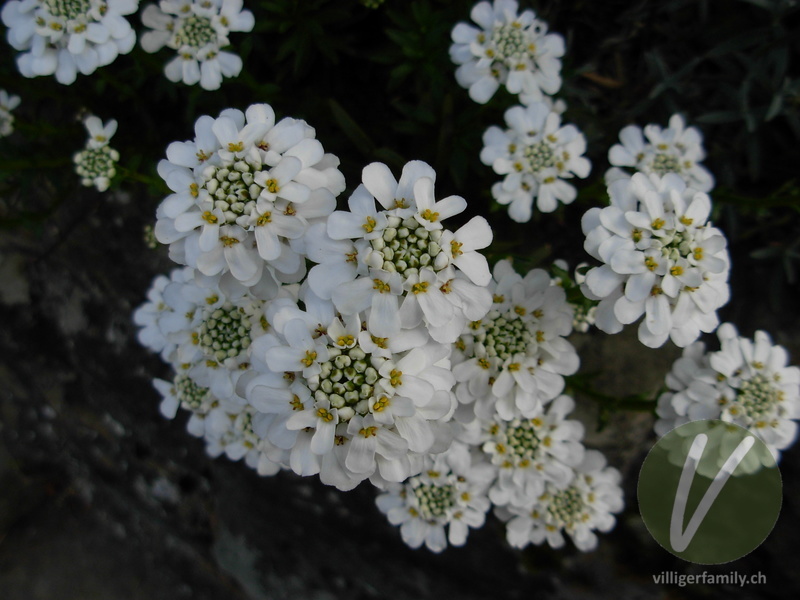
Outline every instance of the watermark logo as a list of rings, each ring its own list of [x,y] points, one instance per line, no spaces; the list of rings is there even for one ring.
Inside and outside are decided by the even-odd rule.
[[[644,461],[639,477],[638,496],[641,515],[652,536],[667,550],[682,559],[698,564],[723,564],[740,558],[759,546],[771,531],[778,517],[782,499],[782,481],[776,462],[764,442],[744,428],[717,420],[703,420],[688,423],[674,429],[657,442]]]

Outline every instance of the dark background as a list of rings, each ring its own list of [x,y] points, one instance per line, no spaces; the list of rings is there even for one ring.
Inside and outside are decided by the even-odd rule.
[[[0,595],[3,599],[254,598],[749,598],[791,598],[800,592],[797,549],[800,448],[785,451],[781,464],[785,490],[783,513],[769,539],[749,556],[709,572],[765,573],[767,585],[660,587],[651,578],[667,569],[696,574],[705,568],[675,559],[652,540],[638,516],[634,491],[639,467],[654,439],[649,411],[621,411],[599,397],[655,396],[679,350],[670,346],[651,352],[636,342],[634,329],[612,337],[596,331],[573,336],[594,394],[578,394],[578,415],[588,427],[587,445],[600,448],[623,473],[627,508],[594,553],[509,548],[496,521],[470,534],[467,545],[437,555],[408,549],[374,506],[373,491],[365,485],[347,494],[286,472],[264,480],[240,464],[206,458],[201,442],[185,433],[185,416],[170,422],[160,417],[152,377],[167,375],[167,368],[137,344],[130,312],[143,301],[152,277],[173,268],[164,249],[149,250],[143,233],[165,191],[154,170],[169,141],[189,139],[197,116],[268,101],[279,115],[307,119],[328,152],[338,154],[351,192],[363,166],[378,159],[398,171],[408,159],[423,159],[437,168],[437,196],[460,193],[470,204],[462,219],[485,213],[496,232],[489,260],[511,255],[522,270],[564,257],[574,264],[585,259],[578,220],[587,207],[603,204],[607,150],[625,124],[665,123],[676,110],[703,130],[709,155],[705,165],[717,176],[714,218],[730,241],[732,301],[719,312],[747,335],[765,328],[799,360],[798,294],[800,89],[798,58],[800,13],[794,0],[563,1],[526,3],[567,39],[562,97],[570,106],[564,118],[586,132],[593,169],[575,204],[519,225],[491,204],[489,189],[497,177],[478,160],[483,130],[501,120],[514,98],[502,91],[486,106],[475,105],[455,82],[447,51],[452,25],[468,18],[471,1],[389,0],[373,10],[353,0],[279,0],[246,3],[256,16],[256,32],[230,36],[245,61],[244,73],[215,92],[168,83],[161,72],[170,52],[149,55],[138,49],[66,88],[50,78],[24,79],[15,71],[13,50],[0,47],[0,87],[22,97],[14,136],[0,140]],[[84,144],[85,132],[77,116],[89,112],[120,123],[111,145],[121,153],[120,173],[111,191],[103,194],[79,186],[70,158]]]

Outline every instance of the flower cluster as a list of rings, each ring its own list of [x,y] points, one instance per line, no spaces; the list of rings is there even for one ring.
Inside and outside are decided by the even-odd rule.
[[[654,124],[646,125],[643,131],[639,126],[631,125],[622,129],[619,136],[621,144],[613,145],[609,151],[609,161],[613,166],[605,175],[607,184],[618,179],[630,178],[631,174],[619,167],[627,167],[642,173],[663,176],[669,173],[674,173],[681,177],[688,186],[701,192],[709,192],[714,186],[714,179],[711,173],[699,163],[705,158],[701,132],[696,127],[687,127],[682,115],[676,114],[670,118],[668,127],[664,129]]]
[[[800,417],[800,368],[788,365],[788,355],[782,346],[774,345],[766,332],[757,330],[753,340],[741,337],[733,325],[725,323],[716,331],[720,342],[720,351],[707,353],[701,341],[687,347],[665,379],[670,390],[659,397],[657,412],[659,419],[655,425],[656,433],[662,436],[674,428],[687,422],[702,419],[718,419],[744,427],[761,438],[777,459],[781,451],[793,443],[797,434],[797,421]]]
[[[171,366],[175,374],[172,381],[157,379],[153,383],[162,396],[161,413],[168,418],[174,418],[179,407],[192,413],[188,426],[189,433],[205,439],[209,453],[214,456],[224,453],[234,461],[245,457],[247,464],[265,474],[274,474],[280,467],[267,456],[272,447],[258,435],[271,423],[271,416],[255,411],[236,390],[236,385],[249,368],[252,343],[268,331],[266,313],[269,303],[248,293],[228,294],[218,286],[200,287],[191,268],[174,269],[169,277],[160,276],[155,279],[148,294],[148,301],[134,312],[134,321],[140,326],[139,339],[142,344],[161,355],[162,359]],[[291,297],[291,290],[282,289],[279,297]]]
[[[14,131],[14,118],[12,111],[19,105],[21,100],[19,96],[11,95],[5,90],[0,89],[0,138],[9,136]]]
[[[587,297],[600,301],[596,315],[597,327],[608,333],[615,333],[644,315],[638,333],[640,341],[650,347],[660,347],[669,338],[683,348],[698,338],[701,332],[713,332],[718,325],[717,309],[726,303],[729,297],[728,279],[729,265],[726,240],[721,231],[710,224],[711,201],[707,195],[688,187],[675,173],[662,176],[637,173],[630,179],[616,180],[609,187],[610,207],[590,209],[582,219],[586,251],[604,264],[588,271],[583,289]]]
[[[58,82],[68,85],[76,80],[78,72],[88,76],[99,67],[107,65],[114,61],[118,55],[130,52],[135,43],[135,33],[125,16],[137,12],[139,0],[10,0],[2,9],[2,21],[8,28],[7,36],[10,45],[21,53],[17,59],[18,68],[24,77],[31,77],[55,74]]]
[[[442,222],[466,209],[466,200],[456,195],[436,201],[434,194],[435,171],[426,163],[413,161],[406,164],[398,182],[385,164],[373,163],[363,170],[361,183],[348,200],[349,211],[338,211],[332,214],[325,227],[319,226],[308,237],[309,257],[318,264],[309,272],[309,286],[319,297],[331,300],[341,314],[347,316],[365,312],[370,329],[375,335],[390,339],[399,334],[417,334],[447,344],[454,342],[469,321],[482,318],[491,304],[491,297],[485,287],[491,278],[486,260],[477,250],[487,247],[492,239],[492,231],[484,217],[475,217],[455,232],[445,229]]]
[[[85,148],[74,155],[73,160],[75,164],[76,173],[81,177],[81,183],[85,186],[90,187],[94,186],[98,191],[106,191],[110,185],[111,179],[116,175],[116,164],[119,160],[119,153],[108,145],[117,128],[117,121],[113,119],[104,125],[98,117],[90,116],[85,119],[84,123],[88,131],[89,135]]]
[[[378,487],[387,482],[400,482],[420,471],[424,453],[446,450],[453,436],[448,422],[457,404],[451,390],[454,383],[449,367],[449,347],[418,336],[381,336],[358,314],[345,317],[338,314],[330,300],[319,299],[306,287],[302,299],[305,310],[293,302],[275,302],[266,315],[272,327],[269,334],[254,342],[251,354],[254,369],[246,386],[246,396],[252,406],[274,418],[273,426],[265,433],[269,441],[284,451],[283,461],[297,474],[305,476],[318,474],[323,482],[347,491],[369,477]]]
[[[572,330],[573,312],[561,287],[551,285],[550,275],[542,269],[531,270],[524,278],[515,272],[509,260],[497,262],[489,288],[493,301],[489,312],[481,319],[471,321],[455,344],[453,371],[457,381],[456,394],[462,406],[459,410],[459,420],[469,422],[476,416],[487,423],[495,413],[508,421],[518,411],[524,416],[536,414],[544,404],[559,395],[565,389],[563,376],[575,373],[579,365],[579,359],[573,347],[565,338]]]
[[[277,122],[270,106],[261,103],[242,112],[230,109],[196,121],[194,141],[172,143],[158,169],[173,193],[158,207],[155,236],[170,247],[170,257],[187,267],[155,280],[147,302],[135,314],[141,342],[160,354],[176,373],[175,381],[155,383],[163,395],[162,412],[172,416],[180,405],[192,412],[191,431],[205,438],[210,454],[241,458],[265,475],[285,467],[302,476],[318,475],[323,482],[347,491],[368,478],[378,487],[419,475],[427,454],[447,451],[457,430],[451,418],[457,406],[450,367],[451,345],[469,321],[483,317],[492,301],[485,286],[491,276],[485,259],[475,251],[490,244],[492,233],[484,219],[477,217],[456,231],[446,230],[441,222],[465,209],[464,198],[453,196],[437,201],[434,197],[434,170],[418,160],[405,165],[399,183],[383,163],[366,166],[362,182],[349,199],[350,211],[335,211],[335,198],[346,187],[335,156],[327,155],[304,121],[288,118]],[[317,264],[307,274],[306,258]]]
[[[494,0],[494,2],[482,1],[474,6],[469,16],[479,27],[459,22],[452,31],[453,44],[450,49],[451,60],[459,66],[456,72],[456,79],[461,86],[468,89],[470,97],[476,102],[483,104],[490,100],[500,86],[504,85],[511,94],[520,94],[520,100],[525,104],[542,100],[544,94],[551,95],[557,93],[561,86],[561,58],[564,53],[564,40],[559,34],[547,33],[547,24],[536,18],[533,10],[526,10],[518,15],[518,4],[516,0]]]
[[[585,430],[580,422],[566,418],[576,405],[571,397],[561,394],[565,384],[562,376],[576,372],[579,358],[564,337],[570,333],[573,317],[564,291],[545,270],[535,269],[523,277],[516,273],[507,259],[497,262],[489,287],[494,301],[486,317],[468,324],[454,346],[452,358],[458,402],[456,440],[446,454],[426,456],[422,473],[399,485],[390,486],[376,501],[391,523],[400,526],[404,542],[415,548],[423,544],[437,553],[448,545],[462,545],[469,527],[480,526],[490,505],[494,505],[499,516],[508,522],[508,542],[518,547],[547,540],[556,548],[564,544],[562,532],[569,534],[581,550],[589,550],[597,543],[593,530],[606,531],[615,523],[612,514],[622,509],[619,473],[608,467],[599,452],[586,452],[581,441]]]
[[[278,282],[298,282],[305,275],[304,234],[317,221],[323,222],[335,207],[335,198],[344,188],[344,179],[338,168],[338,159],[325,153],[312,128],[303,121],[287,117],[276,123],[273,109],[267,104],[251,105],[245,112],[231,109],[223,111],[217,119],[205,115],[196,121],[194,141],[173,142],[167,149],[167,159],[159,163],[159,172],[173,193],[159,205],[155,233],[158,240],[170,246],[170,255],[176,262],[196,268],[205,276],[235,280],[246,287],[259,284],[264,288],[275,288]]]
[[[497,174],[504,175],[504,180],[493,185],[492,194],[499,204],[509,205],[509,216],[518,223],[530,221],[534,199],[540,212],[551,212],[555,210],[559,201],[565,204],[571,203],[577,195],[576,189],[565,180],[576,176],[582,178],[588,177],[591,166],[589,160],[583,156],[586,149],[586,142],[582,133],[573,125],[561,125],[561,116],[547,102],[535,102],[526,107],[516,105],[505,112],[505,119],[508,129],[504,131],[493,125],[483,134],[484,147],[480,156],[482,163],[492,167]]]
[[[619,471],[607,466],[604,456],[598,451],[588,450],[580,464],[575,467],[573,479],[566,487],[560,488],[549,482],[544,492],[529,506],[509,506],[500,511],[501,517],[507,520],[507,539],[512,546],[522,548],[531,543],[538,545],[546,541],[552,548],[561,548],[565,544],[564,533],[568,534],[577,548],[583,551],[593,550],[597,546],[598,540],[595,531],[606,532],[612,529],[615,523],[613,514],[623,510],[623,499]]]
[[[204,90],[215,90],[220,88],[223,77],[237,77],[242,70],[242,59],[237,55],[221,49],[229,46],[229,32],[248,32],[253,29],[255,21],[252,12],[243,9],[243,0],[161,0],[158,5],[147,5],[142,14],[142,23],[151,30],[143,34],[141,44],[145,51],[154,53],[166,46],[176,51],[177,55],[165,66],[165,75],[171,81],[194,85],[198,83]]]
[[[454,442],[449,450],[437,455],[426,455],[421,474],[410,478],[402,484],[390,484],[384,493],[377,497],[376,503],[392,525],[399,525],[403,541],[412,548],[419,548],[424,544],[432,552],[442,552],[448,545],[459,546],[465,545],[469,529],[482,527],[491,504],[487,496],[488,487],[494,477],[493,469],[478,452],[459,442]]]

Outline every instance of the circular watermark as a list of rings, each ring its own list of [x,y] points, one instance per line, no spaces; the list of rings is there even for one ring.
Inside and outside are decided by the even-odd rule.
[[[640,513],[651,535],[668,551],[686,561],[702,564],[723,564],[740,558],[759,546],[772,530],[780,512],[782,497],[782,481],[775,459],[763,441],[742,427],[716,419],[690,422],[675,428],[658,441],[645,459],[639,475],[638,494]]]

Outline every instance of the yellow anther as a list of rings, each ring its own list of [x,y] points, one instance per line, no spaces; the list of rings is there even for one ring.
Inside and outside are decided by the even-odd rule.
[[[317,417],[324,421],[329,423],[334,420],[334,415],[325,408],[319,408],[316,412]]]
[[[359,434],[366,438],[373,437],[377,435],[377,426],[369,426],[359,430]]]
[[[310,367],[313,363],[317,357],[317,353],[314,351],[306,351],[305,356],[301,361],[306,367]]]
[[[437,222],[439,218],[439,213],[433,211],[429,209],[425,209],[421,214],[423,218],[431,222]]]
[[[380,279],[373,279],[373,289],[378,290],[379,293],[389,293],[391,288],[389,284]]]
[[[416,295],[422,293],[426,293],[429,285],[428,282],[423,281],[412,285],[411,291]]]
[[[280,189],[277,179],[272,178],[265,181],[265,187],[269,193],[277,193]]]

